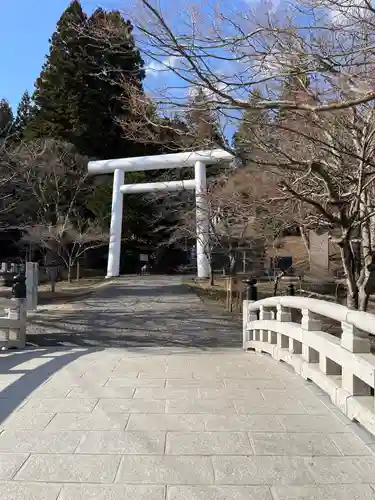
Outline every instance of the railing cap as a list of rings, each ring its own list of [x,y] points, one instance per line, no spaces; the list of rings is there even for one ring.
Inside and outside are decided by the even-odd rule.
[[[275,307],[278,305],[288,308],[300,309],[301,310],[305,309],[319,315],[333,319],[340,322],[345,322],[374,335],[375,335],[375,315],[369,313],[358,311],[353,311],[342,305],[317,299],[303,297],[283,296],[265,298],[249,304],[248,311],[255,311],[259,310],[261,306],[266,307]]]

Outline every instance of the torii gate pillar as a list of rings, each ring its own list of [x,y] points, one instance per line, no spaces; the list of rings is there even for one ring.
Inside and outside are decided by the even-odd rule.
[[[109,248],[107,266],[107,273],[106,278],[116,277],[120,275],[121,238],[122,234],[123,199],[123,195],[120,190],[121,187],[124,183],[124,171],[120,169],[115,169],[113,179],[112,203],[111,220],[110,229]]]

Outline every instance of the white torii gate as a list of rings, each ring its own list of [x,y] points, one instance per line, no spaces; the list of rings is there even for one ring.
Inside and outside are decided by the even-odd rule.
[[[204,151],[190,152],[118,159],[94,161],[89,162],[88,167],[89,174],[102,174],[113,173],[112,210],[111,219],[109,249],[107,268],[107,278],[119,276],[120,268],[121,239],[123,208],[123,194],[140,193],[163,191],[174,191],[186,189],[196,189],[196,241],[198,278],[208,278],[210,273],[210,260],[208,255],[209,233],[209,224],[206,197],[207,190],[206,173],[206,165],[229,162],[234,158],[231,154],[221,149],[213,149]],[[146,171],[150,170],[183,168],[195,166],[195,176],[193,180],[134,184],[124,184],[124,172]]]

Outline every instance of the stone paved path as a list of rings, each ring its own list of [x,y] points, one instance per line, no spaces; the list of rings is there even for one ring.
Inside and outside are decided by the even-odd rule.
[[[375,499],[375,458],[372,452],[372,437],[365,434],[360,438],[355,426],[333,409],[318,391],[269,357],[243,352],[233,344],[240,345],[240,328],[219,314],[211,316],[195,296],[187,294],[176,281],[150,280],[140,285],[133,283],[128,289],[123,281],[99,291],[77,311],[60,312],[61,327],[55,324],[53,333],[49,333],[47,325],[40,335],[44,342],[60,341],[68,330],[70,340],[76,331],[82,346],[44,347],[0,354],[0,500],[307,500]],[[98,347],[88,346],[92,338],[96,339]],[[102,347],[113,343],[122,347]]]
[[[37,345],[70,345],[138,348],[143,347],[193,347],[198,348],[237,347],[241,345],[241,329],[233,328],[233,322],[224,314],[214,308],[207,314],[207,309],[195,295],[190,292],[188,287],[181,285],[181,279],[174,277],[144,277],[140,278],[126,277],[107,287],[101,288],[91,297],[78,303],[68,304],[55,310],[51,307],[36,314],[32,319],[28,329],[30,341]]]

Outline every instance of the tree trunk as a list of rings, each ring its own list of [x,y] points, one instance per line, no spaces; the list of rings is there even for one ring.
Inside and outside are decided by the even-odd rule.
[[[273,292],[273,296],[276,296],[278,291],[279,279],[278,275],[276,278],[275,276],[274,283]]]
[[[342,263],[345,274],[347,286],[347,307],[350,309],[358,309],[358,289],[357,285],[353,271],[353,257],[348,240],[346,238],[339,246]]]
[[[72,281],[71,273],[72,269],[72,265],[70,263],[68,266],[68,282],[71,283]]]
[[[236,260],[235,253],[234,251],[230,251],[229,254],[229,274],[230,276],[234,276],[236,273]]]
[[[309,236],[305,227],[301,225],[299,228],[302,240],[304,244],[308,256],[309,264],[310,262],[310,255],[311,257],[310,249]]]
[[[210,286],[214,286],[214,272],[212,268],[212,266],[210,266]]]
[[[277,296],[278,288],[281,279],[285,274],[285,272],[280,272],[282,273],[277,274],[277,276],[275,276],[274,281],[273,296]]]

